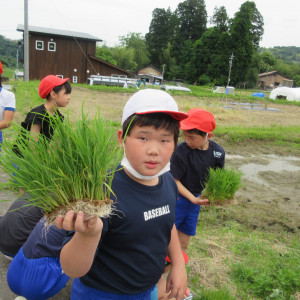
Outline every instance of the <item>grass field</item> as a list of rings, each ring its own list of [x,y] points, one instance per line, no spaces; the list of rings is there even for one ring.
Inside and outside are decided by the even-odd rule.
[[[243,186],[238,193],[232,205],[206,207],[202,209],[198,223],[197,236],[192,239],[189,251],[190,260],[187,265],[189,286],[196,294],[195,299],[300,299],[300,241],[299,237],[300,221],[300,127],[299,119],[300,111],[300,103],[254,98],[250,96],[254,91],[235,90],[235,95],[227,98],[219,94],[213,94],[211,88],[191,86],[192,94],[176,92],[172,93],[182,112],[194,107],[202,107],[212,112],[215,116],[217,124],[213,139],[226,150],[226,165],[238,169],[245,165],[257,164],[268,166],[272,157],[276,161],[285,161],[286,166],[290,160],[295,168],[291,171],[287,169],[269,171],[265,170],[258,173],[259,179],[264,180],[262,184],[244,178]],[[134,91],[130,89],[80,85],[74,85],[68,110],[73,120],[79,118],[82,105],[92,118],[95,111],[99,110],[103,117],[114,121],[116,129],[120,127],[123,106]],[[17,101],[17,111],[15,115],[15,122],[21,123],[29,109],[42,103],[37,94],[38,81],[25,83],[20,82],[12,82]],[[3,133],[5,138],[15,138],[12,128]],[[264,108],[257,111],[257,107]],[[272,111],[267,108],[277,109]]]

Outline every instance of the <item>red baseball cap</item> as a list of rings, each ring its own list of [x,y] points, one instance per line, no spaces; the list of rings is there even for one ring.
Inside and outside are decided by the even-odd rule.
[[[3,72],[3,69],[1,61],[0,62],[0,76]]]
[[[41,80],[38,90],[39,94],[41,98],[46,99],[46,98],[51,91],[52,91],[54,87],[61,85],[62,85],[70,79],[68,78],[63,79],[54,75],[48,75]]]
[[[195,108],[193,109],[192,109],[187,112],[188,118],[185,119],[180,122],[180,129],[185,130],[197,129],[207,133],[211,133],[215,129],[216,125],[214,116],[209,112],[203,109],[199,108]]]

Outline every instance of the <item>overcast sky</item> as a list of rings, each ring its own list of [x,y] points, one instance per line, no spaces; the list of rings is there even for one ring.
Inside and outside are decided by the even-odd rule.
[[[119,36],[123,36],[130,32],[136,32],[145,35],[148,31],[152,17],[152,13],[155,8],[170,8],[173,12],[179,3],[184,1],[176,0],[111,0],[107,1],[103,0],[28,0],[28,19],[29,25],[87,33],[92,35],[105,41],[107,45],[113,46],[119,42]],[[264,34],[260,46],[264,47],[285,46],[295,46],[300,47],[300,37],[298,33],[300,28],[300,18],[299,14],[300,4],[300,0],[255,0],[256,6],[264,19]],[[22,39],[22,33],[16,31],[17,24],[24,24],[24,0],[1,0],[0,19],[0,34],[11,39]],[[225,6],[229,17],[233,17],[240,7],[244,0],[205,0],[208,17],[212,16],[214,7]]]

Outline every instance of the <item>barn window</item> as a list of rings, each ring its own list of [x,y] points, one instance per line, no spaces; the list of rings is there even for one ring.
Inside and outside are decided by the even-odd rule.
[[[55,52],[56,50],[56,43],[54,42],[48,42],[48,51],[50,51]]]
[[[40,41],[36,40],[36,50],[44,50],[44,41]]]
[[[65,77],[62,75],[55,75],[58,77],[63,79]]]
[[[72,82],[75,83],[77,83],[78,79],[78,77],[77,76],[73,76],[72,78]]]

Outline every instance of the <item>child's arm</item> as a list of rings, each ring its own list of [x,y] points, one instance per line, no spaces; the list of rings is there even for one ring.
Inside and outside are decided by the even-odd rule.
[[[175,178],[175,181],[177,185],[179,193],[180,194],[187,199],[193,203],[197,205],[205,205],[209,204],[209,200],[207,199],[200,199],[194,196],[179,180]]]
[[[3,115],[3,119],[4,120],[0,121],[0,130],[10,127],[12,121],[14,116],[14,111],[6,110]]]
[[[84,221],[84,213],[79,211],[75,217],[74,211],[70,211],[64,216],[58,216],[55,221],[56,228],[63,229],[70,231],[75,230],[76,232],[70,241],[61,249],[60,260],[63,271],[71,278],[77,278],[86,274],[91,268],[98,245],[102,234],[103,222],[99,217],[93,217],[87,221]]]
[[[37,124],[32,124],[30,131],[33,135],[35,140],[38,142],[38,136],[40,133],[41,129],[41,125]]]
[[[172,266],[167,279],[166,292],[172,291],[168,297],[169,298],[176,297],[177,300],[183,299],[185,291],[187,287],[187,276],[185,268],[185,264],[181,248],[178,237],[177,230],[174,224],[171,233],[171,238],[168,249],[168,254],[172,262]]]

